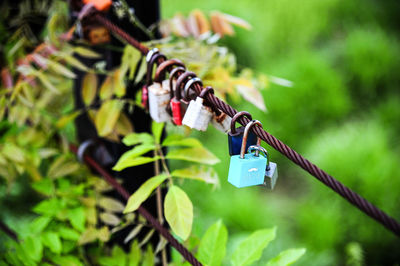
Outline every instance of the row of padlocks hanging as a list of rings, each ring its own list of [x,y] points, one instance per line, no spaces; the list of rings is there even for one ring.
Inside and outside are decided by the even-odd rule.
[[[176,59],[167,60],[163,54],[159,53],[157,49],[151,49],[146,57],[147,67],[146,83],[142,89],[142,105],[149,110],[150,115],[155,122],[167,122],[172,121],[176,125],[185,125],[193,129],[202,131],[206,131],[209,123],[212,123],[216,129],[228,134],[229,153],[231,157],[228,180],[231,184],[239,188],[248,186],[263,185],[270,189],[274,188],[278,176],[277,165],[269,160],[268,152],[261,145],[261,139],[256,136],[250,129],[256,125],[262,127],[260,122],[252,119],[251,115],[247,112],[239,112],[232,119],[220,110],[212,107],[206,103],[205,98],[208,93],[214,93],[213,89],[209,87],[204,88],[198,96],[195,96],[195,92],[193,89],[196,84],[203,88],[202,81],[192,72],[186,71],[182,62]],[[236,120],[242,116],[248,117],[251,121],[244,127],[235,128]],[[166,60],[157,67],[153,83],[152,81],[153,69],[156,62],[161,59]],[[166,71],[170,72],[169,79],[165,79]]]

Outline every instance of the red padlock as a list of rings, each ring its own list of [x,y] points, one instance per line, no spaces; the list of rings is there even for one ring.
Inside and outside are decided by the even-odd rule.
[[[171,101],[170,103],[171,105],[173,121],[176,125],[182,125],[182,121],[183,117],[181,108],[181,104],[180,100],[176,99],[176,97],[174,97]]]
[[[148,110],[148,89],[147,85],[144,85],[142,88],[142,92],[141,103],[143,107],[147,110]]]

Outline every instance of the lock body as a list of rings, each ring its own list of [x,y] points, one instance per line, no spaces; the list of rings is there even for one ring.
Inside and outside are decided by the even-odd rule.
[[[265,173],[264,186],[271,190],[274,189],[276,182],[278,178],[278,173],[277,164],[273,162],[269,162],[269,169],[267,169]]]
[[[183,124],[191,128],[202,131],[206,131],[210,122],[212,118],[213,114],[210,108],[206,106],[203,105],[203,99],[197,96],[196,100],[192,100],[189,105],[184,116],[182,123]]]
[[[215,128],[223,133],[228,133],[230,129],[230,126],[232,118],[230,117],[226,114],[222,112],[219,115],[213,114],[213,117],[211,121],[212,124]]]
[[[144,85],[142,88],[142,93],[141,102],[143,107],[144,107],[147,111],[149,107],[148,106],[148,90],[147,85]]]
[[[177,125],[182,125],[182,113],[181,102],[175,98],[174,97],[171,101],[172,118],[174,123]]]
[[[239,188],[251,186],[260,185],[264,183],[264,179],[266,170],[267,160],[264,156],[256,156],[251,153],[247,153],[249,154],[245,154],[244,159],[240,158],[240,155],[236,155],[232,156],[230,162],[230,166],[228,176],[228,182],[235,186]]]
[[[171,120],[171,117],[167,111],[166,108],[170,101],[169,86],[168,82],[163,81],[163,84],[158,83],[154,83],[150,86],[148,88],[149,107],[150,115],[154,121],[159,122],[166,122]]]
[[[233,135],[230,131],[228,134],[228,139],[229,153],[231,156],[240,154],[242,142],[243,141],[244,127],[238,127],[240,128],[236,128],[236,133],[234,134]],[[250,131],[248,135],[246,146],[246,150],[247,150],[249,146],[258,144],[257,143],[257,137],[254,133]]]

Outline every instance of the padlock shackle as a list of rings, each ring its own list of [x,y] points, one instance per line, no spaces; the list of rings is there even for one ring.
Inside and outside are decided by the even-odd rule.
[[[251,120],[253,120],[252,117],[252,116],[249,112],[245,111],[239,111],[241,112],[237,112],[232,118],[230,127],[231,129],[230,133],[232,134],[236,134],[236,128],[235,126],[237,119],[241,117],[241,116],[245,116]]]
[[[197,77],[195,73],[190,71],[186,71],[185,73],[181,74],[177,80],[176,85],[175,95],[176,99],[180,100],[181,98],[181,92],[182,86],[187,79],[189,78],[193,78]]]
[[[243,159],[244,159],[248,136],[250,129],[256,124],[262,127],[262,123],[260,121],[256,120],[252,120],[246,125],[243,136],[241,149],[240,154],[240,158]],[[257,141],[256,145],[259,146],[261,145],[261,138],[259,137],[257,137]],[[259,156],[259,152],[257,149],[255,155],[258,156]]]
[[[183,67],[175,67],[170,73],[169,79],[170,91],[170,98],[172,99],[174,96],[173,84],[173,80],[180,74],[186,71],[187,70]],[[175,89],[176,91],[176,88]]]
[[[159,53],[159,52],[158,48],[153,48],[151,49],[150,49],[146,55],[146,63],[149,63],[154,54]]]
[[[153,54],[151,58],[147,63],[146,83],[147,86],[149,86],[151,85],[153,70],[153,65],[158,62],[156,61],[160,58],[164,58],[164,60],[166,60],[166,56],[165,55],[158,52]]]
[[[165,79],[165,73],[166,71],[170,72],[171,71],[173,66],[179,67],[183,67],[184,68],[185,66],[182,61],[181,61],[177,59],[170,59],[168,60],[163,62],[157,67],[154,79],[155,82],[162,82],[163,79]]]
[[[254,145],[250,145],[252,146],[249,146],[247,152],[250,153],[254,150],[259,151],[257,152],[262,152],[265,156],[267,159],[267,165],[266,169],[269,170],[270,161],[269,160],[269,154],[267,150],[261,146]]]
[[[193,85],[197,83],[202,87],[203,87],[203,84],[201,79],[197,77],[194,77],[186,82],[184,89],[184,99],[188,101],[190,100],[189,97],[189,91],[192,87]]]

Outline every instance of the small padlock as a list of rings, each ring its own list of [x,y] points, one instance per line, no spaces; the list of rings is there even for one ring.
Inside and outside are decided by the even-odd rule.
[[[169,97],[170,91],[168,80],[164,80],[162,83],[158,82],[153,82],[148,88],[149,109],[150,115],[154,121],[159,122],[165,122],[170,120],[171,118],[167,111],[166,112],[166,107],[169,103],[170,99]],[[147,70],[147,81],[151,80],[153,70],[153,66],[156,61],[161,57],[166,59],[164,55],[157,53],[150,59]]]
[[[196,129],[202,131],[206,131],[211,120],[213,115],[213,113],[210,107],[204,105],[204,98],[207,93],[213,93],[213,89],[210,87],[205,87],[201,92],[199,96],[195,100],[191,100],[188,108],[183,119],[183,124],[191,128]],[[202,86],[201,80],[197,78],[193,78],[187,83],[185,87],[185,91],[188,91],[191,86],[196,82],[201,83]]]
[[[239,188],[243,187],[259,185],[263,184],[264,182],[267,164],[268,163],[267,156],[264,151],[264,149],[260,146],[261,142],[260,138],[257,139],[257,145],[253,145],[249,147],[247,155],[245,153],[247,140],[249,131],[252,126],[256,124],[263,126],[258,120],[253,120],[247,124],[244,131],[243,140],[241,148],[240,155],[235,155],[231,156],[229,172],[228,177],[228,182],[235,186]],[[261,157],[259,154],[260,150],[265,155]],[[251,153],[255,149],[255,154]]]
[[[242,127],[235,128],[236,121],[239,117],[244,116],[245,116],[251,120],[252,120],[252,118],[251,114],[245,111],[241,111],[234,115],[234,116],[231,120],[230,128],[230,132],[228,134],[228,141],[229,153],[231,156],[240,154],[243,140],[243,136],[245,128],[246,127],[240,126]],[[249,146],[256,144],[257,140],[257,136],[252,132],[250,132],[247,138],[246,150]]]
[[[269,189],[271,190],[274,189],[276,182],[278,178],[278,173],[277,164],[273,162],[270,161],[268,151],[267,153],[266,149],[264,153],[266,154],[268,163],[267,164],[264,182],[263,185]],[[254,147],[255,146],[250,146],[249,148],[250,150],[250,147]]]
[[[154,80],[156,82],[160,82],[162,80],[163,88],[167,86],[170,94],[170,104],[166,105],[166,110],[168,113],[173,115],[173,122],[177,125],[181,125],[182,112],[179,100],[174,99],[173,95],[174,95],[173,91],[174,84],[173,80],[169,79],[165,79],[165,72],[170,71],[173,67],[177,67],[179,69],[184,69],[184,64],[180,60],[176,59],[170,59],[160,64],[157,68]],[[172,76],[172,72],[176,72],[175,68],[171,73],[170,77]],[[175,94],[180,97],[178,93]]]
[[[232,119],[231,117],[230,117],[222,111],[218,110],[219,112],[219,114],[215,113],[214,112],[213,117],[211,121],[212,124],[215,128],[223,133],[227,133],[229,132]]]

